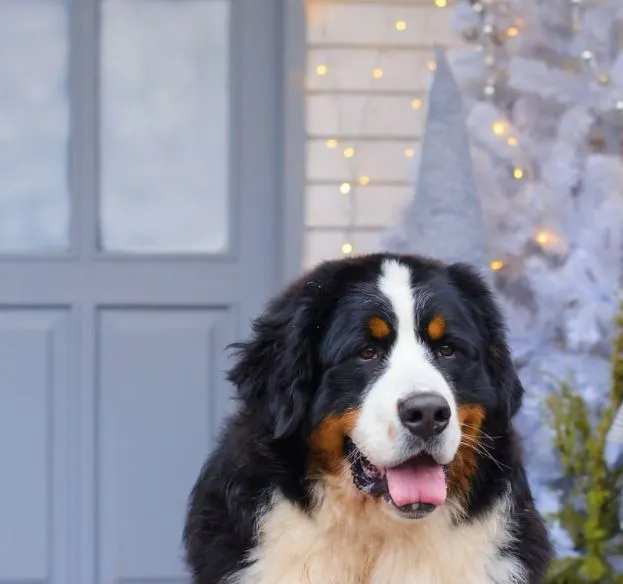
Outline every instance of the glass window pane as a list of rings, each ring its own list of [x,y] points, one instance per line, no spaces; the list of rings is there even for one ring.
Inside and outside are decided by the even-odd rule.
[[[67,248],[69,237],[69,202],[67,176],[67,156],[69,125],[67,90],[68,46],[66,7],[60,0],[0,0],[0,253],[42,250],[62,250]]]
[[[222,0],[104,0],[102,4],[101,93],[101,191],[100,195],[101,243],[104,250],[140,253],[197,252],[214,253],[227,249],[229,216],[228,169],[229,2]]]

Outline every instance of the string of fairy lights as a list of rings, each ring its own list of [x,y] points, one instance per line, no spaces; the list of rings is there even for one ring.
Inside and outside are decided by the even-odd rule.
[[[470,0],[471,9],[477,17],[473,20],[478,24],[463,31],[463,36],[469,43],[475,43],[477,51],[482,54],[483,67],[482,96],[485,100],[493,101],[497,98],[499,87],[506,82],[504,52],[507,39],[513,39],[519,35],[524,22],[513,14],[511,2],[507,0]],[[494,135],[515,151],[512,157],[514,162],[510,169],[511,176],[517,181],[533,178],[534,174],[529,158],[523,150],[520,138],[513,130],[512,124],[507,119],[498,119],[492,123],[491,130]],[[543,247],[554,242],[555,234],[549,230],[541,229],[535,234],[535,240]],[[491,271],[501,271],[505,266],[505,261],[500,258],[493,258],[489,264]]]
[[[476,50],[482,53],[484,69],[482,92],[483,98],[494,101],[506,80],[505,43],[521,34],[525,21],[513,13],[511,0],[468,0],[471,8],[477,16],[478,25],[463,31],[464,39],[476,45]],[[351,141],[343,143],[340,137],[343,115],[342,108],[338,106],[338,120],[336,136],[325,140],[326,149],[340,149],[347,164],[348,176],[339,185],[339,193],[347,198],[347,218],[340,250],[344,256],[355,253],[353,235],[356,230],[356,189],[374,183],[374,178],[359,168],[358,153],[359,145],[355,136]],[[500,119],[493,121],[491,129],[492,133],[516,151],[515,161],[510,169],[511,176],[518,182],[535,177],[529,157],[523,150],[521,137],[515,132],[509,120]],[[588,47],[583,49],[577,57],[595,76],[596,82],[605,87],[611,83],[610,75],[600,65],[593,51]],[[586,0],[565,0],[569,3],[570,26],[574,35],[581,32]],[[560,236],[551,229],[539,228],[534,235],[534,240],[544,249],[548,249],[560,243]],[[377,84],[385,77],[380,58],[385,53],[382,41],[377,52],[375,62],[368,74],[371,84]],[[409,21],[407,17],[392,18],[387,27],[387,41],[391,41],[391,35],[404,33],[409,27]],[[328,52],[312,65],[316,76],[323,77],[332,76],[333,69]],[[409,107],[418,110],[424,106],[423,97],[414,95],[408,101]],[[453,0],[431,0],[431,5],[441,9],[447,9]],[[494,271],[502,270],[505,264],[502,259],[492,259],[489,267]],[[623,121],[623,95],[613,103],[613,110],[620,112]],[[369,102],[365,99],[359,116],[360,122],[364,120]],[[338,83],[334,78],[331,90],[336,93],[335,100],[340,100]],[[408,147],[404,149],[404,156],[412,159],[415,155],[414,148]],[[427,64],[428,71],[433,72],[437,65],[432,58]],[[318,5],[318,0],[309,0],[308,9]],[[372,95],[373,87],[367,95]]]
[[[334,76],[329,84],[337,104],[337,121],[336,136],[325,139],[325,147],[332,150],[340,149],[346,163],[347,175],[338,188],[340,195],[346,197],[347,215],[340,251],[343,255],[355,254],[354,236],[356,232],[357,210],[357,189],[374,183],[374,178],[360,168],[358,153],[361,145],[356,136],[344,142],[340,137],[343,127],[344,114],[338,81]],[[360,127],[366,117],[370,103],[369,97],[380,94],[375,91],[385,74],[382,64],[383,57],[387,51],[383,46],[391,46],[394,35],[405,33],[409,27],[409,19],[405,16],[396,15],[399,5],[392,11],[388,11],[388,21],[385,27],[384,38],[379,39],[379,47],[376,52],[373,65],[368,73],[370,85],[358,116]],[[316,62],[312,64],[315,75],[324,78],[330,77],[334,71],[329,51],[317,51]],[[405,98],[405,106],[419,111],[424,105],[423,97],[417,95]],[[430,3],[437,8],[442,9],[448,6],[450,0],[434,0]],[[415,149],[407,146],[402,153],[406,158],[415,158]],[[435,71],[436,62],[431,58],[427,63],[427,71]],[[323,41],[327,40],[328,32],[323,24],[320,28]],[[317,1],[308,3],[308,10],[312,11],[320,5]]]
[[[511,0],[470,0],[471,9],[477,16],[478,25],[463,31],[463,35],[466,40],[476,44],[476,50],[482,53],[484,69],[482,95],[484,99],[495,100],[499,88],[506,81],[505,42],[518,36],[525,25],[523,19],[513,14]],[[594,53],[589,47],[584,47],[577,56],[577,60],[589,68],[598,84],[604,86],[611,85],[610,75],[598,62]],[[513,133],[510,121],[501,119],[493,122],[492,129],[493,134],[521,152],[521,138]],[[584,13],[587,0],[567,0],[569,8],[570,29],[576,36],[582,32]],[[553,248],[561,243],[561,236],[550,229],[539,228],[534,235],[534,240],[545,250]],[[517,180],[529,179],[534,176],[528,156],[523,156],[523,163],[512,165],[512,176]],[[501,259],[495,259],[490,262],[490,267],[494,272],[503,269],[506,263]],[[613,110],[620,112],[623,122],[623,95],[613,102]]]
[[[581,50],[580,55],[581,59],[593,74],[595,79],[599,85],[606,86],[610,86],[612,81],[611,77],[608,71],[604,70],[598,61],[593,51],[587,47]],[[582,26],[586,0],[569,0],[571,15],[572,29],[575,34],[579,34],[582,30]],[[613,104],[614,110],[618,111],[623,117],[623,93],[615,99]],[[620,37],[619,44],[623,41]]]

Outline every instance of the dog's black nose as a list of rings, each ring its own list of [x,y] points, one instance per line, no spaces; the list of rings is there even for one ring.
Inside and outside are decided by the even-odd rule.
[[[423,393],[419,394],[414,394],[398,402],[398,411],[399,417],[404,426],[414,435],[424,440],[428,440],[440,434],[448,425],[451,414],[451,409],[446,399],[438,394],[430,393]]]

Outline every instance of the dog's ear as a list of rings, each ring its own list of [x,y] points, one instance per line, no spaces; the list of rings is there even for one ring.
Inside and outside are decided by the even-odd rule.
[[[486,366],[493,383],[501,396],[501,409],[509,419],[515,415],[521,406],[524,390],[515,369],[507,343],[505,323],[491,291],[482,278],[471,266],[463,263],[455,263],[449,267],[451,278],[461,293],[474,309],[474,313],[484,337],[486,349]]]
[[[317,327],[313,326],[311,310],[299,289],[295,286],[269,304],[265,312],[252,324],[252,336],[248,341],[231,345],[236,351],[237,362],[228,374],[228,379],[237,386],[239,396],[251,411],[255,412],[264,425],[272,430],[275,439],[285,438],[292,435],[301,425],[310,402],[315,382],[316,360],[313,343]]]

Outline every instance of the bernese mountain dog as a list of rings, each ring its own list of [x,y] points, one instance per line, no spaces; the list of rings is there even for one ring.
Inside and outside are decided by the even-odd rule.
[[[523,389],[511,361],[501,315],[483,278],[466,263],[447,264],[416,256],[380,253],[330,261],[319,265],[271,301],[254,323],[250,340],[234,345],[238,359],[227,376],[237,389],[241,409],[224,423],[218,445],[206,462],[190,496],[184,534],[186,557],[195,584],[541,584],[552,554],[545,526],[534,505],[511,421],[522,400]]]

